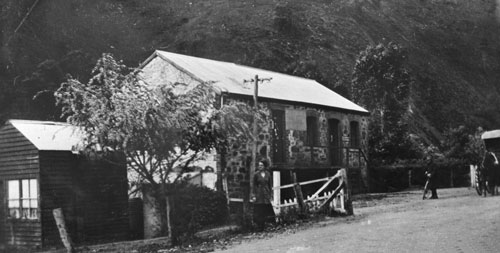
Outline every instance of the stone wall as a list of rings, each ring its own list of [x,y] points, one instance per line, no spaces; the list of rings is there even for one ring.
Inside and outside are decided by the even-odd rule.
[[[325,167],[330,165],[328,141],[329,136],[328,119],[334,118],[340,122],[341,136],[344,146],[349,145],[350,133],[350,121],[357,121],[359,125],[360,146],[363,150],[367,150],[367,117],[348,113],[330,111],[309,107],[286,105],[279,105],[279,110],[301,110],[307,113],[303,115],[312,115],[317,117],[317,142],[318,146],[306,146],[307,130],[286,129],[285,134],[286,162],[287,166],[298,168],[304,168]],[[240,140],[231,140],[231,145],[228,152],[223,157],[225,166],[219,169],[228,180],[229,194],[231,198],[243,198],[243,186],[248,184],[250,179],[249,174],[251,159],[252,142],[245,143]],[[273,166],[272,155],[273,129],[274,123],[270,120],[260,127],[258,138],[257,161],[264,159],[268,160]],[[359,179],[362,188],[366,188],[368,181],[367,176],[366,165],[363,158],[360,159],[360,152],[347,152],[347,150],[343,150],[344,154],[342,156],[346,161],[349,156],[349,162],[351,166],[361,167],[356,174]],[[270,103],[261,103],[262,108],[265,108],[267,114],[270,115],[270,110],[278,105]]]
[[[230,198],[243,198],[243,187],[249,184],[250,177],[249,174],[252,158],[252,141],[246,141],[239,139],[231,139],[228,152],[220,157],[224,160],[225,166],[221,167],[220,170],[222,172],[223,176],[227,178]],[[270,148],[272,139],[270,131],[272,128],[272,123],[270,120],[263,124],[259,125],[257,148],[257,162],[264,159],[270,161],[271,161],[270,154]],[[267,105],[263,104],[262,103],[261,108],[268,116],[269,112]]]

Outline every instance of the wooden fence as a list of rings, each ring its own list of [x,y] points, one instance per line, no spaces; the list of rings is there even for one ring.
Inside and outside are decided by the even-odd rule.
[[[343,213],[352,214],[352,206],[350,203],[350,199],[346,169],[341,169],[333,176],[302,182],[297,182],[294,175],[294,183],[285,185],[280,185],[280,171],[273,171],[273,204],[274,210],[277,215],[284,213],[286,213],[292,209],[297,210],[301,213],[311,213],[323,211],[326,209],[334,209]],[[315,193],[304,198],[300,186],[321,182],[325,182]],[[281,199],[281,189],[293,188],[295,193],[295,197],[288,199]],[[336,178],[338,183],[335,190],[324,190],[335,181]]]
[[[296,176],[294,172],[292,172],[294,184],[281,185],[281,171],[273,171],[273,197],[272,204],[276,215],[284,214],[292,210],[298,211],[299,214],[312,213],[316,213],[333,209],[341,213],[348,214],[353,214],[350,189],[348,185],[348,181],[346,169],[339,169],[334,176],[321,178],[302,182],[297,182]],[[321,182],[325,182],[314,194],[304,197],[302,194],[301,186]],[[226,177],[223,180],[223,188],[227,196],[228,204],[231,202],[237,202],[242,203],[245,201],[241,198],[231,198],[230,199]],[[288,188],[293,188],[295,195],[295,197],[287,199],[282,199],[281,190]],[[335,190],[327,189],[329,185],[334,185],[335,181],[337,183]]]

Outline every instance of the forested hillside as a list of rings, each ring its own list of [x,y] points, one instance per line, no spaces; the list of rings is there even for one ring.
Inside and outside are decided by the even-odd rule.
[[[348,97],[353,67],[358,54],[369,45],[393,41],[403,46],[408,52],[407,66],[413,81],[411,88],[412,131],[435,141],[447,129],[463,125],[473,127],[500,128],[500,3],[494,0],[256,0],[60,0],[43,1],[35,0],[2,0],[0,14],[0,121],[11,118],[45,119],[58,120],[59,114],[51,94],[68,75],[86,80],[98,56],[105,52],[110,52],[130,66],[136,66],[156,49],[233,62],[314,79]]]

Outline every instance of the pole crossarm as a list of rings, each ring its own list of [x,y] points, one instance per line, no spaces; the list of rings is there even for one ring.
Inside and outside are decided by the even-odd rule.
[[[261,83],[265,81],[271,82],[270,81],[273,79],[271,78],[258,78],[258,77],[257,75],[255,79],[253,78],[248,80],[246,79],[243,80],[244,83],[254,83],[255,81],[256,80],[258,81],[256,82],[261,82]]]

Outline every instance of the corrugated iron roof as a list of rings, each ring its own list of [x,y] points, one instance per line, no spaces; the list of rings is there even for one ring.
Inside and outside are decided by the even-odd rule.
[[[500,138],[500,130],[491,130],[493,131],[488,131],[484,132],[481,136],[482,139],[487,139]]]
[[[190,75],[196,79],[206,82],[215,82],[215,85],[223,91],[233,94],[253,96],[253,83],[244,83],[244,80],[248,80],[252,79],[257,75],[261,78],[273,78],[270,82],[261,83],[258,88],[259,98],[266,98],[294,102],[298,102],[343,109],[358,112],[367,113],[368,111],[312,79],[308,79],[270,71],[236,64],[227,62],[218,61],[157,50],[155,55],[177,67],[180,70]]]
[[[64,151],[76,151],[81,144],[84,138],[84,133],[80,128],[66,123],[47,121],[17,120],[9,120],[8,122],[18,130],[22,134],[39,150]]]

